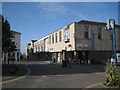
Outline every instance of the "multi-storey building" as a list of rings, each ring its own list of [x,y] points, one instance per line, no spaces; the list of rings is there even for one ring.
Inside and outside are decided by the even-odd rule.
[[[20,60],[20,39],[21,33],[11,30],[12,34],[13,37],[11,38],[13,42],[15,42],[16,47],[16,51],[12,52],[6,53],[3,52],[3,54],[2,57],[3,55],[3,60],[7,61],[8,60],[12,60],[12,59],[17,61]]]
[[[26,57],[27,57],[31,56],[34,52],[35,45],[33,44],[38,40],[31,40],[31,42],[27,44],[26,51]]]
[[[44,38],[39,40],[34,43],[35,47],[34,48],[34,52],[40,52],[42,51],[47,52],[45,51],[52,53],[54,57],[55,56],[57,61],[61,61],[63,59],[67,58],[74,62],[76,62],[80,61],[85,60],[86,63],[91,62],[101,63],[105,63],[110,57],[111,59],[112,53],[113,55],[112,40],[111,31],[109,31],[105,30],[106,23],[98,22],[88,21],[82,20],[79,22],[74,22],[54,32],[50,34]],[[120,52],[120,26],[118,25],[114,26],[116,27],[115,31],[117,46],[117,52]]]
[[[13,35],[12,41],[15,42],[16,47],[16,51],[14,51],[15,55],[15,60],[17,60],[15,61],[20,60],[20,39],[21,33],[11,30],[12,32],[12,37]]]

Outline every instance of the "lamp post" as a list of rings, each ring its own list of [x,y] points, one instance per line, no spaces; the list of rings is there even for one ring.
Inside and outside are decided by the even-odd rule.
[[[112,43],[114,54],[115,64],[117,67],[117,53],[116,44],[115,31],[115,20],[113,19],[108,19],[107,22],[107,24],[105,28],[107,30],[112,30]]]

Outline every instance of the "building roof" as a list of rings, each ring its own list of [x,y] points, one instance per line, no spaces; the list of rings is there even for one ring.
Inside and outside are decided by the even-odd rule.
[[[102,22],[90,21],[86,20],[82,20],[78,22],[73,22],[67,25],[66,26],[73,24],[74,23],[80,23],[91,24],[98,25],[98,24],[102,25],[106,25],[108,23]],[[48,35],[48,36],[56,32],[65,27],[64,25],[64,27],[58,29],[49,34]],[[120,25],[115,25],[118,27],[120,27]]]
[[[82,20],[78,22],[75,23],[79,23],[90,24],[97,24],[106,25],[108,23],[102,22],[98,22],[92,21]],[[119,27],[120,27],[120,25],[115,25]]]
[[[36,41],[34,42],[36,43],[40,41],[42,41],[50,36],[48,36],[48,35],[44,37],[40,39],[39,39]]]
[[[30,43],[26,44],[29,46],[32,44]]]
[[[82,20],[78,22],[73,22],[67,25],[66,26],[70,25],[74,23],[81,23],[88,24],[101,25],[106,25],[108,23],[102,22],[98,22],[85,20]],[[46,38],[50,37],[48,36],[56,32],[65,27],[65,26],[61,28],[57,30],[56,30],[53,32],[42,38],[35,41],[35,43],[36,43],[45,39]],[[120,27],[120,25],[115,25],[118,27]]]
[[[38,40],[31,40],[33,43],[37,41]]]
[[[13,32],[18,34],[22,34],[21,33],[16,31],[10,30]]]

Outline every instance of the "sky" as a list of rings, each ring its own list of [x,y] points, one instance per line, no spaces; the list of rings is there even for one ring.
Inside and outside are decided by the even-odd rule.
[[[25,48],[30,41],[36,39],[34,40],[38,39],[37,40],[67,25],[71,23],[76,22],[83,20],[95,21],[100,22],[106,22],[108,18],[109,19],[115,19],[117,25],[118,23],[118,3],[116,2],[2,2],[2,13],[5,18],[9,21],[12,30],[13,30],[17,31],[21,33],[21,51],[24,52],[25,52]]]

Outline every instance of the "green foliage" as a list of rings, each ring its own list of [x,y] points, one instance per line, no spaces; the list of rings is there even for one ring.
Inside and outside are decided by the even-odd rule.
[[[117,66],[110,64],[112,63],[107,63],[106,67],[105,68],[105,72],[107,77],[105,83],[104,84],[111,87],[118,87],[119,86],[120,88],[120,67],[115,67]]]
[[[10,29],[10,25],[7,19],[6,21],[3,16],[2,18],[2,48],[3,52],[12,52],[16,50],[16,47],[15,42],[12,41],[13,35],[12,37],[12,33]]]

